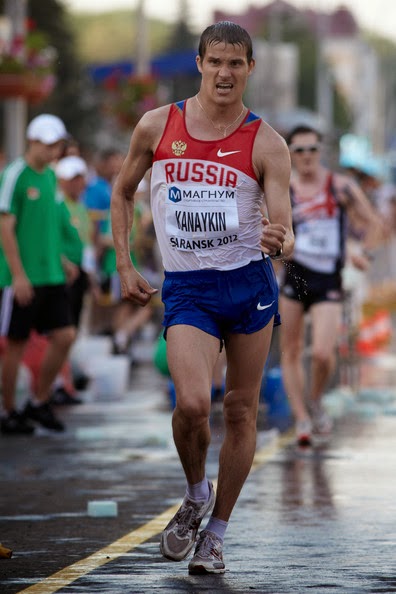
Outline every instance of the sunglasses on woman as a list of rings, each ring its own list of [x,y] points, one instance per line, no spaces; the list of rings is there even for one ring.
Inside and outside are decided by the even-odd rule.
[[[294,145],[290,145],[289,150],[293,153],[302,154],[306,152],[309,153],[314,153],[318,152],[320,148],[320,144],[314,144],[312,145],[302,146]]]

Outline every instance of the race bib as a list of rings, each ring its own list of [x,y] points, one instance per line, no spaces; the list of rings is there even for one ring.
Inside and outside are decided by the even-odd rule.
[[[214,186],[208,187],[197,186],[179,188],[175,186],[169,186],[166,207],[166,221],[165,230],[172,247],[185,251],[200,249],[213,249],[237,240],[239,228],[239,221],[237,205],[237,190],[233,188],[227,188]]]
[[[340,251],[340,231],[338,219],[320,219],[305,222],[299,225],[297,229],[295,243],[295,251],[311,255],[337,257]]]

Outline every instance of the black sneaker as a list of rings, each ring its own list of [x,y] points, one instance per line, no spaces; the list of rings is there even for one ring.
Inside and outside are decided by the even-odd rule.
[[[17,412],[13,410],[7,416],[2,418],[0,424],[0,429],[1,433],[10,435],[13,434],[22,434],[26,435],[34,433],[34,426],[26,419],[25,415]]]
[[[84,403],[81,399],[70,394],[65,388],[62,387],[55,389],[51,396],[50,402],[54,405],[78,405]]]
[[[49,403],[45,403],[41,405],[37,406],[33,406],[29,401],[25,408],[24,412],[25,416],[45,427],[45,428],[59,432],[64,431],[65,427],[55,416]]]
[[[91,381],[91,378],[83,373],[81,373],[77,375],[77,376],[73,378],[73,382],[74,386],[77,391],[85,391],[88,387]]]

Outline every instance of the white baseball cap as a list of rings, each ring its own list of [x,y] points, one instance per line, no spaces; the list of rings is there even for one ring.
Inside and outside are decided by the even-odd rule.
[[[49,114],[41,114],[33,119],[29,124],[26,131],[26,136],[28,140],[35,140],[47,145],[53,144],[68,137],[68,134],[64,124],[61,119],[56,116]]]
[[[88,170],[86,163],[83,159],[79,157],[74,155],[70,155],[59,160],[55,168],[56,174],[59,179],[71,180],[75,177],[80,175],[86,177]]]

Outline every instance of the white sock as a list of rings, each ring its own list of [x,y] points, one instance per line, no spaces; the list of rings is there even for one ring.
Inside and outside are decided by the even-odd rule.
[[[208,501],[209,497],[209,483],[207,477],[206,477],[200,482],[193,485],[188,483],[187,484],[186,495],[187,493],[188,498],[194,501]]]
[[[211,516],[205,529],[216,534],[216,535],[222,543],[223,542],[225,533],[228,526],[228,522],[219,519],[212,516]]]

